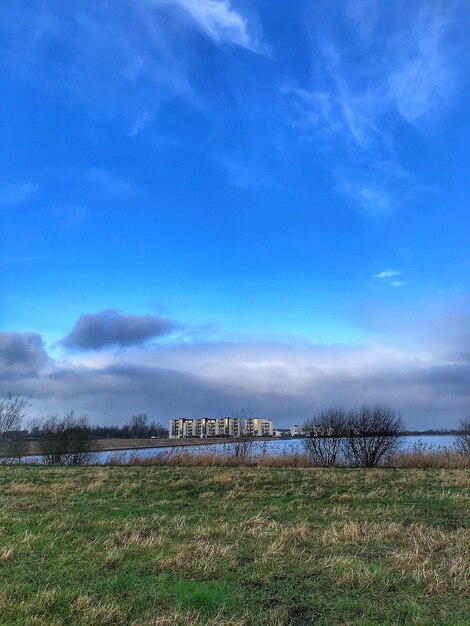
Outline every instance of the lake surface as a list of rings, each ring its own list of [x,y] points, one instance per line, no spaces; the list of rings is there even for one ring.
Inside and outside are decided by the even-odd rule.
[[[149,458],[155,456],[185,453],[197,456],[212,452],[216,452],[222,454],[233,455],[234,443],[214,444],[209,444],[193,446],[174,446],[150,448],[132,449],[133,448],[98,452],[94,455],[93,464],[103,464],[109,462],[113,457],[124,463],[131,458]],[[264,454],[277,455],[288,453],[303,453],[303,439],[282,439],[284,440],[273,439],[268,441],[252,441],[250,448],[250,455],[257,456]],[[418,445],[424,446],[428,449],[438,449],[452,446],[454,438],[452,435],[429,435],[417,436],[411,435],[402,437],[402,448],[406,450]],[[42,463],[41,456],[29,456],[22,460],[27,463]]]
[[[131,457],[149,458],[155,455],[165,455],[183,453],[190,453],[196,455],[202,455],[211,452],[230,454],[234,446],[233,442],[225,444],[207,444],[195,446],[172,446],[155,448],[135,449],[125,449],[117,451],[104,451],[97,454],[96,463],[100,464],[105,463],[112,457],[118,457],[124,461]],[[281,440],[274,440],[259,442],[254,441],[251,445],[250,451],[253,456],[264,454],[278,455],[285,453],[303,452],[303,439]],[[402,436],[402,449],[410,449],[417,445],[423,445],[428,449],[435,449],[452,446],[454,437],[450,435],[433,435],[413,436]]]

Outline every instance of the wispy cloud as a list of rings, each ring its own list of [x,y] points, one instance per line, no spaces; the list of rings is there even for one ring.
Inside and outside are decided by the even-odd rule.
[[[6,256],[0,257],[0,265],[8,266],[12,265],[12,266],[25,264],[43,260],[47,255],[32,255],[28,256],[24,256]]]
[[[400,275],[400,272],[392,269],[389,269],[382,271],[373,275],[372,277],[376,279],[386,279],[394,277]]]
[[[404,120],[410,124],[419,124],[420,120],[445,105],[445,100],[455,88],[455,72],[452,61],[452,51],[449,40],[452,35],[454,20],[458,18],[458,13],[453,11],[457,5],[451,2],[444,4],[428,3],[427,8],[422,7],[415,19],[394,43],[397,60],[396,67],[392,69],[388,78],[388,97]]]
[[[145,193],[139,187],[125,178],[110,171],[97,168],[90,168],[85,174],[86,181],[94,188],[94,192],[98,191],[102,195],[111,199],[123,201],[132,199]]]
[[[184,98],[199,107],[205,95],[197,86],[194,77],[200,70],[201,47],[196,44],[198,36],[206,39],[223,54],[226,47],[259,53],[264,50],[258,25],[252,15],[246,17],[227,0],[118,0],[77,3],[64,3],[60,0],[52,0],[46,3],[34,3],[26,8],[10,9],[10,19],[5,21],[5,60],[32,80],[39,80],[68,98],[72,96],[81,103],[96,108],[108,115],[118,115],[126,119],[131,137],[152,124],[156,112],[163,103],[175,98]],[[60,49],[61,54],[51,55],[51,49]]]
[[[33,196],[37,189],[37,186],[31,182],[26,182],[22,183],[13,183],[0,186],[0,205],[15,205],[23,203]]]
[[[427,2],[386,4],[376,0],[351,0],[329,11],[330,19],[323,12],[320,19],[314,12],[306,22],[311,34],[314,78],[308,87],[290,83],[284,85],[283,91],[293,99],[292,123],[304,139],[315,140],[332,156],[332,170],[336,180],[335,189],[364,213],[373,217],[390,215],[422,189],[401,164],[394,142],[395,135],[403,125],[420,129],[429,124],[448,106],[449,98],[456,89],[459,79],[454,69],[459,50],[464,50],[464,36],[456,29],[465,7],[461,3]],[[325,8],[325,2],[319,2],[316,9]]]
[[[241,158],[228,158],[215,154],[215,158],[226,175],[229,183],[237,187],[244,189],[267,189],[279,191],[283,190],[282,184],[273,174],[270,168],[269,159],[261,157]]]
[[[380,281],[382,283],[392,287],[401,287],[407,285],[408,281],[396,278],[401,276],[401,272],[393,269],[387,269],[372,275],[372,279],[376,281]]]
[[[396,210],[397,200],[394,194],[389,190],[383,187],[379,181],[367,179],[357,179],[349,173],[348,177],[344,176],[339,182],[335,189],[349,200],[354,206],[359,208],[361,212],[371,217],[382,217],[390,215]]]
[[[216,43],[221,44],[227,43],[239,46],[255,52],[261,52],[264,48],[256,36],[252,33],[247,19],[243,17],[240,13],[236,11],[228,0],[163,0],[169,4],[179,5],[183,8],[190,14],[194,21],[205,34]]]

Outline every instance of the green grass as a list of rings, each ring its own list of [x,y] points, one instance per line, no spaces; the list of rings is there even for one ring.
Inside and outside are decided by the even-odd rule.
[[[0,624],[11,626],[67,625],[200,626],[428,626],[470,626],[470,472],[465,470],[362,470],[255,468],[113,467],[53,468],[0,467]]]

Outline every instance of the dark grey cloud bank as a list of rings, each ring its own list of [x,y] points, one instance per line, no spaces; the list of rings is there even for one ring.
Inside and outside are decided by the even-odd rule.
[[[48,356],[43,344],[42,338],[39,334],[31,332],[0,332],[0,378],[2,381],[15,379],[33,375],[44,367],[48,361]]]
[[[69,349],[79,351],[98,350],[109,347],[127,347],[141,344],[151,339],[169,334],[178,327],[175,322],[161,317],[148,315],[140,316],[125,314],[115,309],[107,309],[95,314],[83,314],[79,317],[71,331],[65,338],[61,340],[60,344]]]
[[[1,337],[3,372],[0,393],[32,394],[35,410],[41,413],[75,410],[88,413],[92,421],[98,423],[121,423],[134,413],[142,411],[163,421],[175,416],[226,415],[243,408],[271,417],[279,427],[302,421],[328,405],[355,406],[364,402],[384,402],[402,411],[409,427],[439,427],[456,425],[460,417],[470,412],[470,362],[464,353],[452,356],[401,350],[380,344],[359,347],[335,346],[319,346],[304,342],[205,342],[156,344],[116,353],[108,352],[78,356],[66,361],[48,361],[39,336],[32,333],[17,334],[3,333]]]

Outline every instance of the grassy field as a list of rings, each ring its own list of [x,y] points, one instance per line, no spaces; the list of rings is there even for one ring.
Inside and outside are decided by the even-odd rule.
[[[400,626],[470,626],[470,472],[465,470],[397,470],[159,467],[57,467],[0,467],[0,624],[11,626],[67,625],[200,626]]]

